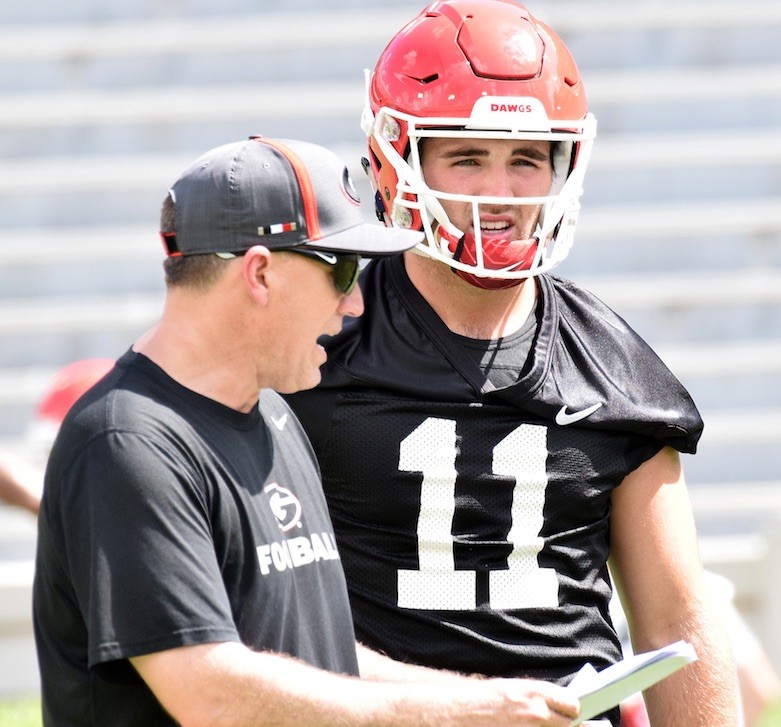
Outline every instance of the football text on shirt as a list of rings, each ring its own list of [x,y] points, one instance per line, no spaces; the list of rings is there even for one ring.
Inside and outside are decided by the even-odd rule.
[[[324,532],[320,534],[312,533],[310,537],[304,536],[295,537],[258,546],[257,553],[261,574],[268,575],[271,571],[271,567],[280,572],[322,560],[338,560],[339,556],[336,544],[332,534]]]

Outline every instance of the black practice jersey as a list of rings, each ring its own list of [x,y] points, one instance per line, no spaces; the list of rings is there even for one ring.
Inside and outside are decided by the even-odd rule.
[[[259,407],[248,413],[238,412],[180,386],[146,357],[129,351],[107,377],[76,404],[61,427],[47,469],[40,519],[34,595],[34,622],[42,682],[44,725],[71,726],[80,725],[174,725],[128,661],[130,657],[196,644],[238,640],[253,649],[287,653],[327,670],[357,674],[355,639],[344,578],[312,449],[291,410],[275,392],[263,391]]]
[[[622,319],[592,295],[566,281],[550,276],[539,276],[538,324],[528,358],[518,361],[511,385],[496,387],[473,352],[467,352],[411,284],[399,257],[371,263],[361,277],[367,312],[331,341],[320,387],[288,397],[314,443],[345,569],[358,639],[400,660],[488,675],[529,676],[566,682],[587,660],[599,669],[619,659],[621,651],[608,614],[611,587],[607,569],[611,493],[631,471],[666,444],[693,453],[703,424],[687,392],[651,350]]]

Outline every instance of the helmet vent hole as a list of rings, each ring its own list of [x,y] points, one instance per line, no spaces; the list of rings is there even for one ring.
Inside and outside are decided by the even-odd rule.
[[[428,76],[420,78],[412,77],[414,76],[409,76],[412,80],[416,80],[422,85],[426,85],[438,80],[439,74],[435,73]]]

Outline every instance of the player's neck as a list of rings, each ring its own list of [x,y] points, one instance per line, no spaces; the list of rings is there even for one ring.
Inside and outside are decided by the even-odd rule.
[[[531,278],[514,287],[500,290],[487,290],[471,285],[453,273],[450,267],[429,257],[409,251],[404,257],[406,270],[412,283],[452,332],[475,339],[495,339],[512,334],[521,328],[534,308],[537,292],[535,280]]]

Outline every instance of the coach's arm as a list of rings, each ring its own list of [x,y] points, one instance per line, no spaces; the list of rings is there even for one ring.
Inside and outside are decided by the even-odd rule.
[[[238,643],[224,642],[183,647],[132,658],[131,662],[163,706],[182,727],[237,727],[265,725],[299,727],[303,724],[326,727],[349,724],[354,726],[439,727],[483,726],[488,727],[567,727],[578,712],[578,702],[564,689],[555,685],[531,680],[475,679],[451,675],[446,679],[413,683],[403,681],[404,667],[393,667],[389,673],[391,680],[382,681],[376,671],[369,680],[345,676],[318,669],[288,656],[266,652],[255,652]],[[422,674],[419,668],[410,667],[410,674]]]

